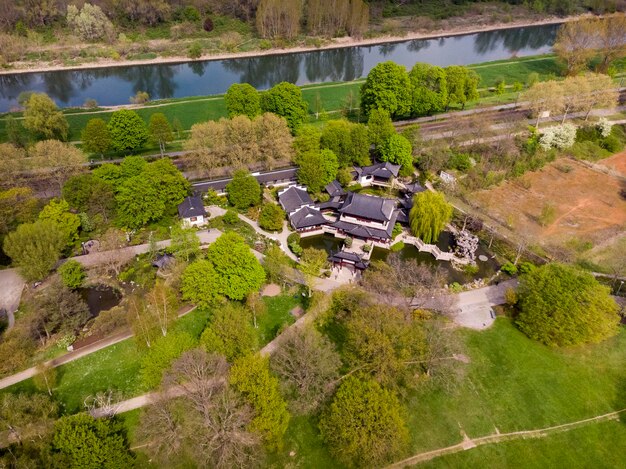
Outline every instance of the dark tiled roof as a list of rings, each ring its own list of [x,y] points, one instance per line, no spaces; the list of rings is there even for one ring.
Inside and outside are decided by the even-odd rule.
[[[375,196],[365,195],[349,192],[343,204],[339,209],[340,213],[354,217],[367,219],[380,222],[385,222],[390,219],[394,211],[396,201]]]
[[[347,194],[337,180],[334,180],[325,187],[325,189],[331,197],[340,196]]]
[[[328,223],[328,221],[320,212],[320,211],[310,207],[305,206],[298,210],[289,217],[291,224],[294,229],[302,229],[322,225]]]
[[[313,202],[307,191],[304,189],[296,186],[292,186],[281,192],[278,197],[281,205],[288,214],[296,210],[304,205],[312,204]]]
[[[262,173],[254,174],[253,175],[261,185],[270,185],[277,182],[284,181],[296,181],[297,168],[289,168],[281,170],[275,170]],[[223,178],[214,180],[198,182],[192,184],[193,188],[196,193],[206,192],[208,189],[212,189],[218,192],[223,191],[232,178]]]
[[[341,206],[343,202],[341,198],[342,197],[334,197],[328,201],[315,204],[317,205],[314,206],[320,210],[338,210]]]
[[[360,172],[360,176],[371,176],[384,179],[389,179],[392,177],[397,177],[400,169],[400,165],[395,165],[388,162],[384,162],[361,168]],[[357,172],[358,175],[358,169]]]
[[[365,269],[369,266],[369,261],[363,260],[358,254],[350,252],[344,251],[339,251],[335,253],[331,253],[328,259],[331,262],[335,262],[346,261],[354,263],[356,268],[361,269]]]
[[[152,266],[158,268],[163,268],[167,266],[173,261],[174,261],[174,257],[172,255],[168,254],[159,254],[156,258],[152,263]]]
[[[206,213],[202,199],[198,196],[189,196],[191,197],[186,197],[182,203],[178,205],[178,213],[181,218],[186,218],[202,216],[206,216]]]
[[[427,189],[417,182],[413,182],[415,183],[410,183],[405,185],[405,187],[404,191],[408,194],[416,194],[422,192],[423,192]]]
[[[396,220],[398,223],[407,224],[409,223],[408,210],[406,209],[401,209],[398,211],[398,215]]]

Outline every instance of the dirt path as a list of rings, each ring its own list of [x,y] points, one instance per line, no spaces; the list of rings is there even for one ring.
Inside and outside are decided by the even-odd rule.
[[[395,463],[385,469],[402,468],[414,465],[431,460],[442,455],[451,454],[470,449],[483,445],[503,442],[516,439],[541,438],[559,432],[567,431],[587,425],[600,422],[614,420],[618,420],[620,414],[626,412],[626,408],[613,412],[581,420],[559,425],[533,430],[529,430],[506,433],[497,433],[478,438],[472,439],[465,435],[463,441],[455,445],[431,451],[420,453],[411,457]]]

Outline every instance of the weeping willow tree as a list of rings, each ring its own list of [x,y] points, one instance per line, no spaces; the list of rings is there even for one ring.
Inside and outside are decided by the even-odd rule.
[[[445,226],[451,219],[453,210],[451,205],[445,199],[443,194],[429,191],[425,191],[414,196],[414,204],[409,213],[409,222],[413,235],[420,238],[426,243],[435,243]]]

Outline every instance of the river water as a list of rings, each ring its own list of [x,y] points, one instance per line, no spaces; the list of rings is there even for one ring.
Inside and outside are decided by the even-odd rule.
[[[365,76],[378,63],[389,60],[410,67],[417,61],[443,66],[454,64],[463,65],[551,52],[558,25],[547,25],[506,29],[465,35],[364,46],[256,57],[169,64],[157,64],[46,72],[0,75],[0,112],[5,112],[15,106],[18,95],[24,91],[36,91],[48,93],[60,106],[80,106],[88,99],[94,99],[101,105],[117,105],[129,103],[129,97],[140,91],[147,91],[152,99],[174,98],[224,93],[232,83],[247,82],[259,89],[266,89],[284,80],[300,85],[332,81],[349,81]]]

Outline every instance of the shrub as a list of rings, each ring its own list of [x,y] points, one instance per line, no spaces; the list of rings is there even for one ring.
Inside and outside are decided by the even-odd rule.
[[[136,91],[138,92],[134,96],[130,98],[130,102],[133,104],[144,104],[148,102],[150,98],[148,93],[144,91]]]
[[[613,135],[609,135],[600,142],[600,147],[606,150],[611,153],[615,153],[620,152],[623,148],[623,144],[617,137]]]
[[[83,266],[78,261],[74,260],[69,260],[63,264],[58,270],[62,281],[65,286],[71,289],[76,289],[81,287],[86,277],[86,275]]]
[[[390,251],[392,252],[396,252],[400,251],[405,247],[405,243],[402,241],[399,242],[394,244],[390,247]]]
[[[511,288],[507,288],[504,295],[505,301],[507,305],[514,306],[517,302],[518,300],[517,295],[515,289]]]
[[[556,209],[552,204],[548,203],[543,206],[541,213],[538,218],[539,223],[543,226],[547,226],[551,224],[555,221],[556,217]]]
[[[571,147],[574,145],[576,138],[576,126],[570,123],[569,123],[547,128],[539,140],[539,144],[543,150],[547,151],[553,148],[562,149],[566,149]]]
[[[186,351],[196,346],[196,341],[190,334],[183,332],[172,332],[166,336],[159,338],[147,352],[142,361],[141,370],[142,379],[146,388],[150,389],[160,385],[164,371],[168,369],[174,360],[175,360]]]
[[[510,262],[508,262],[503,265],[502,265],[500,270],[510,276],[517,274],[518,270],[517,266]]]
[[[398,235],[402,233],[403,229],[402,225],[399,223],[395,223],[394,227],[392,231],[392,239],[395,239]]]
[[[606,118],[603,117],[599,119],[600,120],[596,123],[596,127],[602,137],[605,138],[611,135],[613,124],[606,119]]]
[[[285,213],[279,205],[271,203],[263,205],[258,221],[260,227],[266,230],[273,231],[280,231],[282,230],[285,218]]]
[[[214,27],[214,25],[213,21],[210,17],[206,17],[203,24],[203,28],[206,32],[210,32],[213,31]]]
[[[197,59],[201,57],[202,55],[202,46],[200,43],[196,42],[189,46],[188,53],[188,57],[191,59]]]
[[[226,211],[226,212],[223,216],[223,220],[226,224],[233,225],[239,222],[239,217],[236,211],[232,209],[230,209]]]
[[[469,154],[465,153],[457,153],[452,155],[450,159],[448,164],[449,168],[464,172],[468,171],[472,167],[471,158]]]
[[[364,244],[362,247],[363,252],[367,253],[371,251],[372,249],[372,245],[368,244]]]
[[[299,233],[295,232],[292,233],[287,236],[287,241],[290,245],[293,243],[299,244],[301,237]]]
[[[351,247],[353,243],[353,239],[349,237],[347,237],[344,239],[344,243],[347,248],[349,248]]]
[[[518,265],[518,269],[521,274],[525,274],[529,273],[535,269],[536,267],[533,263],[529,262],[522,262]]]
[[[304,251],[304,249],[298,243],[294,242],[290,243],[289,242],[289,247],[292,252],[297,256],[301,256]]]
[[[463,291],[463,286],[457,282],[454,282],[449,285],[449,290],[453,293],[459,293]]]

